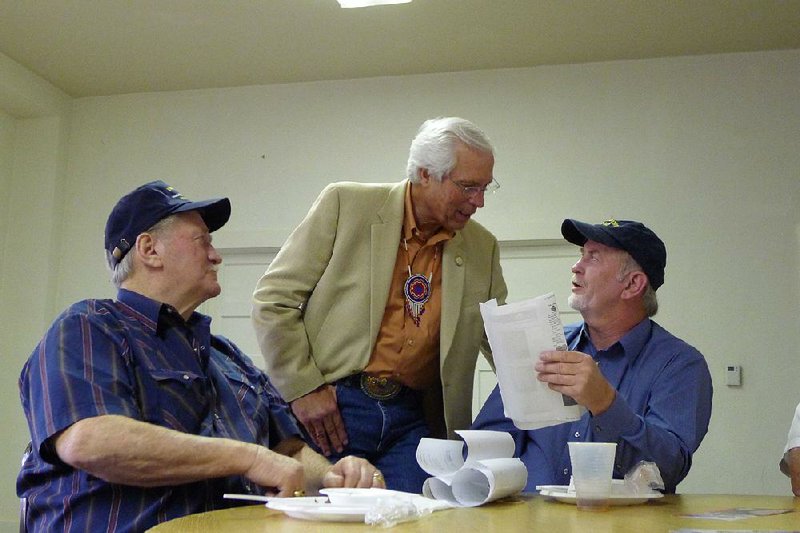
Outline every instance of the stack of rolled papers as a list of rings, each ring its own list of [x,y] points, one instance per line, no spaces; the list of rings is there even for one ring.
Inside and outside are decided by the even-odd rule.
[[[423,495],[429,498],[446,501],[456,506],[476,506],[518,493],[524,488],[527,482],[527,469],[521,461],[513,456],[515,446],[511,435],[505,432],[478,430],[463,430],[457,432],[465,441],[423,438],[417,448],[416,457],[420,466],[433,477],[427,479],[423,486]],[[464,446],[468,454],[464,457]]]

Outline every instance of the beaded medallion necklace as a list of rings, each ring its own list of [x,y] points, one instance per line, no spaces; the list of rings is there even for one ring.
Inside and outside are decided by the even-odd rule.
[[[403,237],[403,244],[406,252],[408,271],[408,277],[404,284],[405,308],[410,317],[416,326],[419,327],[421,318],[425,311],[425,303],[429,300],[432,290],[431,286],[433,273],[435,270],[438,257],[438,246],[434,246],[434,255],[433,262],[429,276],[427,277],[422,274],[412,274],[411,260],[408,251],[407,241]]]

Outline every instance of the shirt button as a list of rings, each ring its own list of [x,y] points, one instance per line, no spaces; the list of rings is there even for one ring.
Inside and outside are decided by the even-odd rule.
[[[564,475],[568,475],[569,474],[569,470],[568,468],[564,468],[563,473]]]
[[[414,344],[414,340],[412,339],[408,339],[407,343],[409,346],[413,346]]]
[[[463,258],[461,256],[457,256],[455,259],[455,264],[458,266],[462,266],[464,262]]]
[[[576,431],[574,434],[575,438],[580,438],[580,432]]]
[[[188,380],[190,379],[189,375],[185,374],[184,373],[183,378],[184,380]]]

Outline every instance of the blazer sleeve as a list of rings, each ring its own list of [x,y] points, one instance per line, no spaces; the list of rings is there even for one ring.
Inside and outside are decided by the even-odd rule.
[[[498,241],[492,237],[491,282],[489,293],[491,297],[487,300],[496,299],[498,305],[505,305],[508,293],[507,286],[505,282],[500,261],[500,249]],[[490,346],[485,331],[481,342],[480,350],[493,370],[495,370],[495,366]]]
[[[339,197],[335,185],[330,185],[321,192],[304,219],[291,234],[256,286],[253,297],[252,319],[259,345],[265,360],[266,370],[275,387],[288,402],[317,388],[326,382],[311,356],[309,342],[303,320],[304,306],[324,272],[332,255],[340,209]]]

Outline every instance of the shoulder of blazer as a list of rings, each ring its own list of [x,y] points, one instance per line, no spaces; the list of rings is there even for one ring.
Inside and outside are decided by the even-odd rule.
[[[365,183],[344,181],[331,183],[324,188],[326,193],[335,193],[344,201],[362,201],[367,200],[374,201],[394,195],[399,191],[404,191],[405,185],[405,180],[397,183]]]
[[[326,193],[337,195],[342,209],[354,209],[364,214],[375,213],[384,221],[396,218],[399,212],[402,217],[407,179],[394,183],[376,183],[342,182],[332,183],[326,187]]]

